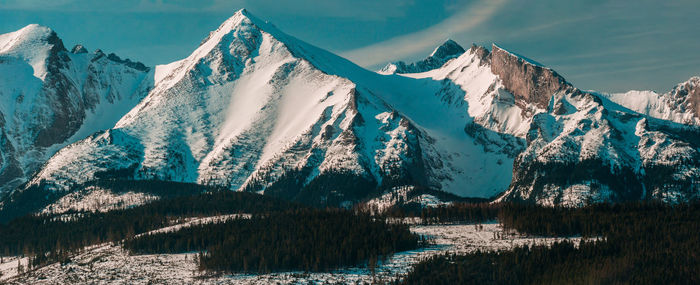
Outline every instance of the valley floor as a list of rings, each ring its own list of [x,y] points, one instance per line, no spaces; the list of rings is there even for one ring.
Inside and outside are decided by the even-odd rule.
[[[503,232],[502,227],[496,223],[489,224],[447,225],[415,225],[410,228],[413,232],[432,237],[435,245],[418,250],[399,252],[385,262],[378,265],[374,275],[368,268],[353,268],[324,273],[314,273],[292,272],[255,275],[208,275],[197,270],[196,253],[173,254],[132,255],[118,244],[104,244],[88,248],[72,257],[70,262],[63,264],[55,263],[18,275],[18,258],[5,258],[0,267],[1,276],[0,281],[10,284],[200,284],[262,284],[279,283],[283,284],[308,283],[340,283],[347,284],[370,283],[374,280],[391,281],[408,273],[412,265],[430,256],[447,253],[463,253],[479,250],[490,250],[505,249],[524,244],[548,244],[561,239],[523,236],[518,234]],[[231,218],[231,216],[201,218],[185,221],[184,225],[210,222]],[[27,260],[23,258],[22,263],[25,269]],[[575,241],[581,238],[568,238]]]

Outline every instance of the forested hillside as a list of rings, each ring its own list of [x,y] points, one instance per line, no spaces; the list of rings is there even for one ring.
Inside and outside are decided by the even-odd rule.
[[[402,284],[698,284],[700,280],[700,213],[700,203],[674,205],[635,203],[611,205],[607,204],[595,205],[578,209],[566,208],[552,208],[510,204],[501,206],[498,216],[506,230],[516,230],[522,233],[545,236],[554,235],[558,236],[581,235],[599,239],[575,244],[568,242],[556,243],[551,246],[518,247],[512,250],[493,252],[477,252],[465,255],[451,255],[434,257],[415,266]]]
[[[420,236],[410,233],[408,225],[400,224],[389,224],[379,218],[343,210],[326,209],[322,210],[306,209],[255,215],[249,219],[236,219],[214,224],[207,224],[184,228],[177,231],[151,234],[127,240],[123,246],[135,253],[177,253],[200,251],[199,260],[200,270],[228,272],[264,273],[274,271],[326,271],[348,266],[375,266],[378,260],[386,259],[396,252],[419,248],[425,241]]]
[[[17,218],[6,224],[0,224],[0,253],[5,256],[16,255],[30,256],[36,265],[55,260],[66,258],[71,252],[93,244],[118,241],[141,233],[171,225],[186,217],[209,216],[238,213],[267,213],[301,207],[300,205],[253,193],[237,192],[189,184],[168,182],[164,184],[157,182],[134,182],[150,191],[160,191],[158,187],[150,187],[160,185],[185,196],[165,198],[137,207],[107,212],[71,212],[58,215],[28,215]],[[120,187],[132,182],[119,182]],[[200,193],[186,195],[184,193]]]

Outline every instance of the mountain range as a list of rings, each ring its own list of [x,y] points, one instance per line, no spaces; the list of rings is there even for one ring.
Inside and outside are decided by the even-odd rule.
[[[4,195],[1,207],[38,211],[68,196],[77,201],[95,196],[69,196],[88,182],[100,179],[163,180],[223,186],[236,191],[251,191],[315,205],[349,206],[402,189],[431,189],[466,197],[492,197],[498,201],[522,201],[547,205],[579,206],[596,202],[658,199],[670,203],[696,199],[700,196],[700,77],[693,77],[663,94],[645,90],[616,94],[579,90],[552,69],[494,44],[489,48],[474,45],[466,49],[449,39],[425,59],[414,63],[392,62],[378,72],[367,70],[343,58],[287,34],[242,9],[209,34],[189,57],[169,64],[152,67],[97,50],[91,53],[79,45],[68,51],[57,34],[47,27],[34,25],[0,36],[0,189]]]

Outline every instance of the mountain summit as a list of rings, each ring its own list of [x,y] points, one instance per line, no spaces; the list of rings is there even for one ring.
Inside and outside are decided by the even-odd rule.
[[[420,61],[408,64],[402,61],[391,63],[381,69],[378,73],[385,74],[391,74],[396,73],[400,74],[405,73],[418,73],[427,71],[442,67],[449,60],[457,57],[465,52],[464,48],[454,41],[448,38],[444,43],[437,47],[433,51],[428,57]]]

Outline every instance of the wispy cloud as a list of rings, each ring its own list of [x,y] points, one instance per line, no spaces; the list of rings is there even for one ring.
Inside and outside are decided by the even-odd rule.
[[[449,37],[459,33],[465,32],[475,27],[488,20],[506,4],[507,0],[480,0],[466,7],[450,17],[437,24],[422,30],[412,33],[392,38],[384,41],[360,48],[340,53],[341,55],[362,66],[371,66],[407,57],[430,48]]]

